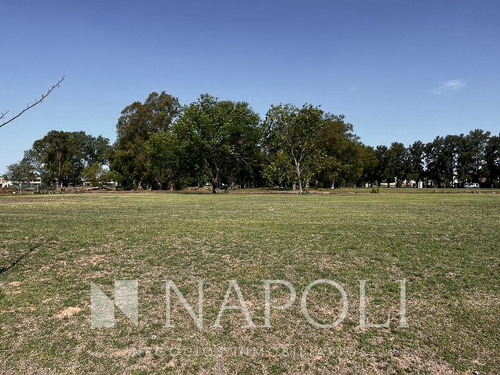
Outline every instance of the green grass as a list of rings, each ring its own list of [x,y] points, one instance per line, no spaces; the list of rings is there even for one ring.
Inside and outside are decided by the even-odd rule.
[[[388,195],[383,188],[381,194],[290,195],[242,194],[203,195],[193,194],[110,194],[0,197],[0,284],[0,373],[240,373],[355,374],[364,373],[495,373],[500,367],[500,333],[498,313],[500,309],[500,196],[496,194],[445,194],[400,192]],[[330,279],[342,284],[349,297],[349,314],[341,325],[333,329],[318,329],[308,324],[300,311],[299,299],[304,288],[316,279]],[[114,329],[90,329],[90,284],[91,280],[112,297],[114,280],[133,279],[139,280],[139,324],[137,328],[116,309],[117,324]],[[194,307],[197,302],[197,280],[205,279],[204,329],[200,330],[173,296],[172,328],[165,328],[165,279],[172,279]],[[291,281],[297,291],[297,301],[288,311],[272,311],[272,328],[260,328],[264,323],[264,283],[265,278]],[[225,311],[220,330],[212,328],[231,278],[236,279],[248,304],[256,329],[239,328],[245,323],[239,311]],[[314,319],[325,323],[335,321],[340,311],[339,293],[321,285],[309,293],[309,310]],[[362,278],[367,281],[367,314],[370,322],[382,323],[391,312],[391,326],[387,329],[359,329],[359,282]],[[407,279],[407,310],[409,329],[398,328],[399,279]],[[286,289],[276,288],[272,296],[287,301]],[[61,318],[61,312],[72,306],[74,314]],[[252,350],[248,356],[234,351],[239,348]]]

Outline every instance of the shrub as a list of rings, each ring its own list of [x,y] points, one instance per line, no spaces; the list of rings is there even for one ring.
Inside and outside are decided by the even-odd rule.
[[[371,189],[371,193],[375,193],[376,194],[380,193],[380,188],[378,187],[374,187]]]

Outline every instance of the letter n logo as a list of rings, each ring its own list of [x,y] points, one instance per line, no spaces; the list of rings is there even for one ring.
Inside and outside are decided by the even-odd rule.
[[[114,289],[114,293],[115,303],[109,298],[91,281],[91,328],[113,328],[115,324],[114,305],[131,321],[137,326],[138,324],[138,284],[137,280],[115,280]]]

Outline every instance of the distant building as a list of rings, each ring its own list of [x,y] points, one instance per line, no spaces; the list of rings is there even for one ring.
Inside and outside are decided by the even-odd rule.
[[[34,180],[30,181],[28,185],[33,187],[40,186],[41,186],[42,182],[40,177],[38,177]]]
[[[6,180],[2,177],[0,177],[0,182],[1,188],[5,188],[9,187],[13,185],[13,182],[8,180]]]

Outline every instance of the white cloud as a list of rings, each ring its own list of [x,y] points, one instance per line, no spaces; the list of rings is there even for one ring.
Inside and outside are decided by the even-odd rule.
[[[453,79],[455,80],[451,80],[441,83],[441,85],[429,91],[433,94],[436,95],[440,95],[446,92],[451,92],[458,91],[465,87],[466,86],[466,82],[460,79]]]

